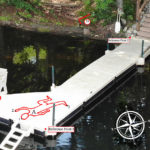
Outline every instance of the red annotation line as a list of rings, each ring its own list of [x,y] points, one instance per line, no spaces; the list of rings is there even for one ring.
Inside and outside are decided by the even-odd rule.
[[[32,108],[26,107],[21,107],[15,110],[15,112],[18,112],[22,110],[26,110],[27,112],[22,114],[21,117],[22,120],[25,120],[30,116],[34,117],[44,115],[49,112],[50,112],[50,111],[53,107],[54,102],[55,104],[55,106],[64,105],[64,106],[68,106],[66,102],[64,101],[50,102],[53,100],[48,96],[47,95],[47,99],[45,99],[37,101],[38,104],[39,105]]]
[[[78,19],[79,23],[82,24],[81,21],[83,19],[91,15],[92,14],[87,14],[87,15],[82,17]]]

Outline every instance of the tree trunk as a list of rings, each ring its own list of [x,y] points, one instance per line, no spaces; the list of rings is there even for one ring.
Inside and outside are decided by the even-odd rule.
[[[140,4],[141,0],[137,0],[136,9],[136,30],[139,31],[140,29],[140,14],[139,10],[140,8]]]
[[[136,28],[138,32],[140,30],[140,26],[141,16],[142,11],[148,3],[149,1],[150,3],[150,0],[144,0],[142,4],[141,5],[141,0],[137,0],[136,13],[136,23],[137,21]]]

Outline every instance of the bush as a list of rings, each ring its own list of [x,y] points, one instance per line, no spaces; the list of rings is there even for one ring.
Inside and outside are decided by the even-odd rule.
[[[103,20],[103,25],[109,24],[115,19],[116,15],[115,11],[117,10],[116,4],[116,0],[92,0],[94,1],[88,0],[84,0],[83,2],[85,6],[85,10],[82,11],[78,14],[84,16],[88,14],[89,13],[92,15],[89,18],[91,19],[92,23],[96,23],[98,21]]]
[[[124,11],[124,15],[125,19],[127,19],[128,21],[132,21],[136,18],[135,17],[136,12],[135,14],[136,10],[136,1],[132,0],[125,0],[124,3],[124,8],[123,6]]]
[[[5,0],[0,0],[0,4],[4,4],[5,2]]]
[[[38,11],[35,6],[35,5],[39,6],[37,5],[40,4],[40,0],[34,0],[31,2],[32,1],[22,0],[5,0],[8,5],[12,5],[16,7],[17,8],[26,10],[32,12],[37,12]]]
[[[32,17],[32,15],[27,11],[23,11],[25,12],[18,12],[18,15],[24,18],[25,19],[31,19]]]
[[[112,12],[116,12],[113,10],[117,10],[116,4],[116,0],[95,0],[96,4],[95,14],[94,15],[97,19],[98,20],[103,20],[104,22],[104,24],[108,24],[110,23],[115,19],[116,15],[116,14]]]

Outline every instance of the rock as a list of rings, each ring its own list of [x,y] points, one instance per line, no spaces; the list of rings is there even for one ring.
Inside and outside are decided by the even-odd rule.
[[[22,18],[18,19],[22,22],[25,20]]]
[[[96,37],[98,37],[98,35],[93,36]]]
[[[127,22],[124,18],[121,18],[121,22],[124,26],[128,23]]]
[[[90,30],[88,28],[84,28],[83,33],[85,35],[90,35]]]
[[[127,30],[127,33],[130,34],[133,32],[131,30]]]
[[[136,30],[136,24],[133,24],[132,27],[133,30]]]
[[[81,1],[75,1],[76,6],[77,5],[81,4]]]
[[[137,31],[135,30],[133,30],[133,34],[137,34]]]
[[[128,28],[127,25],[123,30],[123,32],[126,32]]]

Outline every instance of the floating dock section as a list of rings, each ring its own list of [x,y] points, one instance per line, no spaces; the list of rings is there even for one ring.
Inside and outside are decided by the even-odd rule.
[[[61,85],[56,87],[50,92],[37,92],[33,93],[11,94],[1,94],[0,107],[0,120],[4,122],[7,120],[11,120],[14,122],[19,122],[20,128],[23,130],[27,130],[31,127],[31,133],[33,134],[37,131],[44,132],[46,137],[53,134],[47,131],[49,126],[62,126],[78,113],[78,112],[86,103],[90,103],[92,99],[97,93],[101,92],[121,75],[127,71],[131,71],[140,61],[145,59],[150,53],[150,41],[145,41],[143,49],[144,52],[142,56],[142,40],[136,39],[131,39],[128,44],[122,44],[113,50],[109,52],[86,67],[73,76]],[[54,103],[55,105],[55,115],[53,112]],[[55,121],[53,117],[53,116],[55,116]]]

